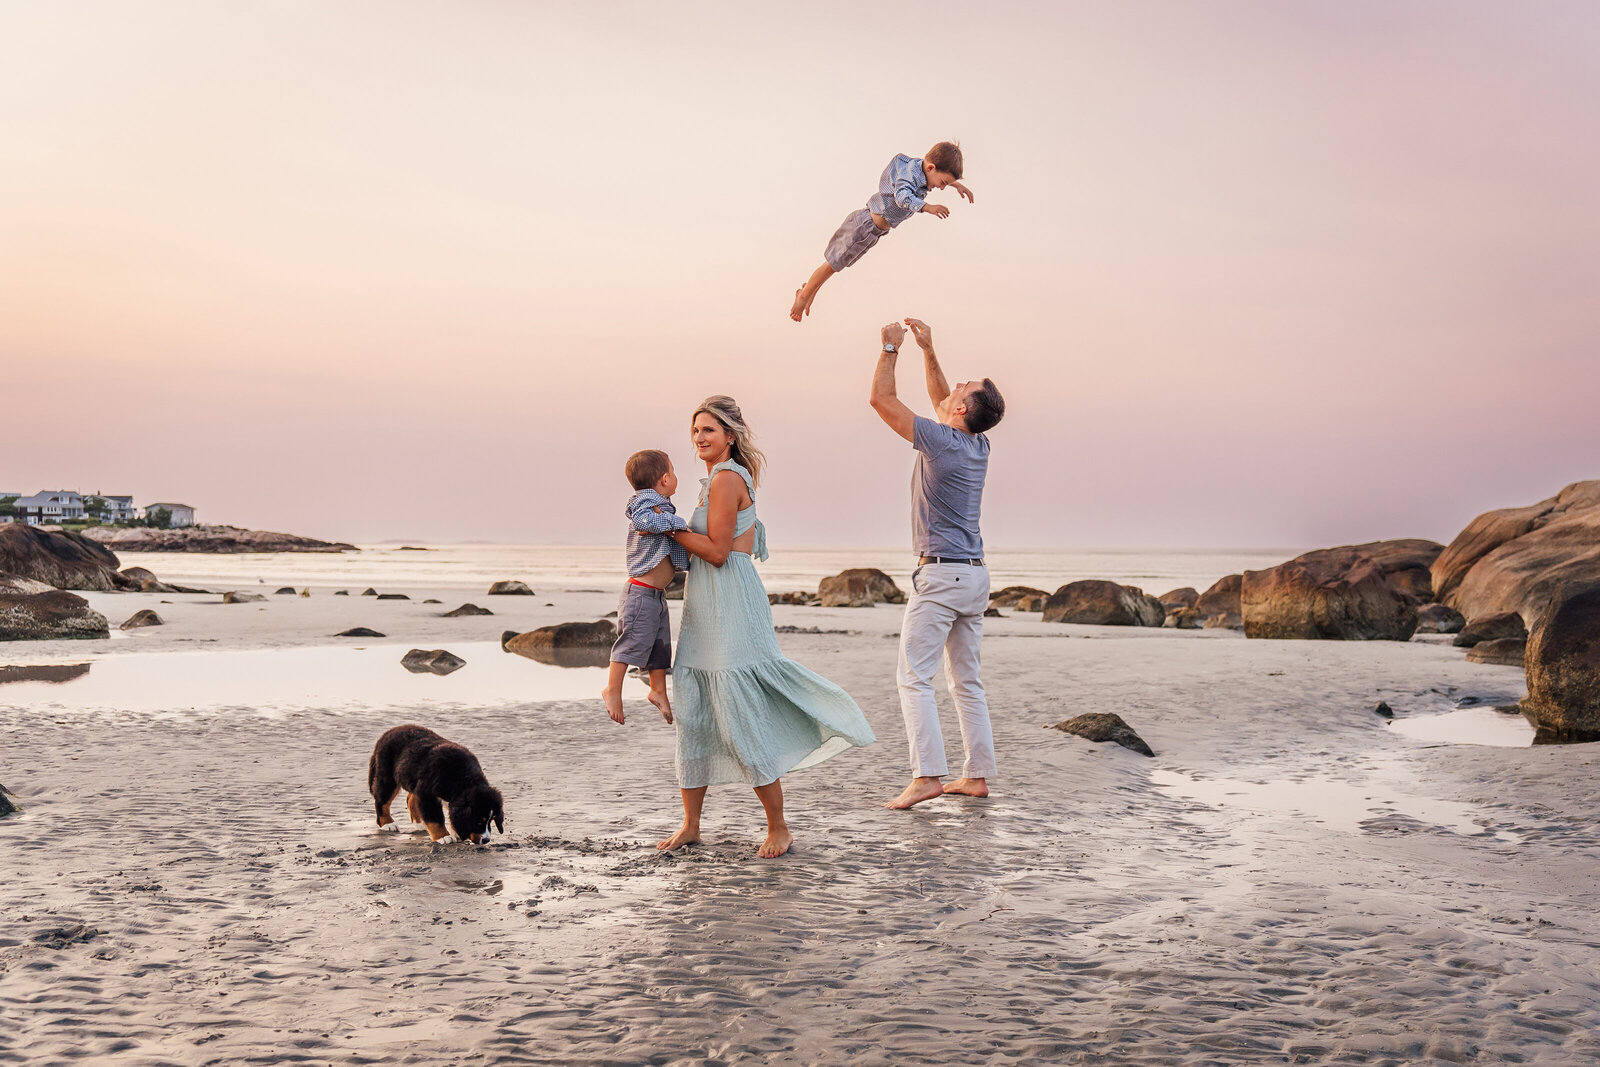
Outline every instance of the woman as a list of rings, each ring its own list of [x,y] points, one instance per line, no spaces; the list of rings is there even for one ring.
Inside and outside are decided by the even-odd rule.
[[[699,406],[692,417],[692,440],[709,473],[688,529],[673,535],[692,555],[672,676],[677,736],[676,766],[684,810],[683,827],[656,847],[669,850],[700,841],[700,815],[708,785],[743,781],[753,786],[767,816],[768,832],[757,856],[777,857],[789,850],[793,839],[784,819],[781,774],[816,764],[849,747],[871,744],[875,739],[858,706],[841,688],[782,656],[775,638],[769,602],[751,558],[766,560],[765,530],[756,516],[753,494],[765,463],[733,398],[712,395]]]

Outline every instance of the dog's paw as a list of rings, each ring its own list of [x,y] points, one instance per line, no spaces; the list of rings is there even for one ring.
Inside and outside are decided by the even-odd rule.
[[[453,834],[447,834],[436,841],[437,844],[449,844],[458,843],[459,839]]]
[[[399,833],[399,827],[397,823],[391,822],[390,823],[379,826],[380,832],[395,833]]]

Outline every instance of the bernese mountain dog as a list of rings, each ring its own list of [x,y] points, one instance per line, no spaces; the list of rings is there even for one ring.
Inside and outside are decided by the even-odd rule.
[[[498,833],[504,834],[502,796],[489,784],[474,753],[431,730],[413,723],[391,728],[378,739],[369,762],[369,783],[380,831],[397,832],[399,828],[388,810],[399,788],[408,793],[407,805],[412,821],[424,824],[432,841],[442,843],[462,841],[486,843],[491,819]],[[446,830],[444,808],[448,805],[450,830]]]

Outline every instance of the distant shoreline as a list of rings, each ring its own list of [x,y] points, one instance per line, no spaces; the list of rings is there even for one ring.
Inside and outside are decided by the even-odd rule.
[[[357,546],[341,542],[329,542],[303,536],[278,532],[250,530],[226,525],[197,525],[176,529],[162,529],[143,527],[90,527],[82,531],[84,536],[116,552],[149,552],[234,554],[277,552],[328,553],[361,552]]]

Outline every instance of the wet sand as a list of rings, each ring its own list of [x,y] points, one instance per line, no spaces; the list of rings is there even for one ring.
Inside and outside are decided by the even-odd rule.
[[[73,680],[0,682],[0,777],[24,810],[1,822],[0,1061],[38,1063],[737,1063],[1585,1063],[1600,1057],[1600,921],[1592,904],[1600,881],[1600,748],[1446,744],[1401,735],[1370,710],[1382,698],[1404,719],[1512,701],[1523,692],[1518,670],[1469,663],[1445,644],[1248,642],[1234,634],[1043,626],[1036,615],[991,620],[984,650],[1002,772],[988,801],[948,798],[899,814],[877,806],[903,784],[906,756],[892,677],[898,609],[777,609],[777,622],[852,633],[782,635],[785,651],[851,690],[882,740],[785,780],[796,850],[779,861],[756,861],[761,809],[747,788],[712,790],[702,846],[664,857],[652,847],[678,820],[670,730],[635,693],[623,728],[608,721],[597,700],[550,699],[471,676],[478,653],[455,675],[338,699],[165,706],[151,694],[203,649],[284,653],[344,643],[325,636],[354,624],[385,631],[374,652],[444,647],[608,610],[615,594],[471,599],[504,615],[437,620],[423,590],[406,603],[314,596],[227,607],[185,597],[91,595],[113,622],[155,605],[170,625],[108,642],[0,645],[0,664],[110,664],[115,657],[165,658],[175,673],[146,672],[136,697],[73,701]],[[481,850],[374,832],[364,762],[378,733],[417,720],[471,746],[506,797],[507,835]],[[1085,711],[1118,712],[1155,748],[1156,759],[1040,728]]]

